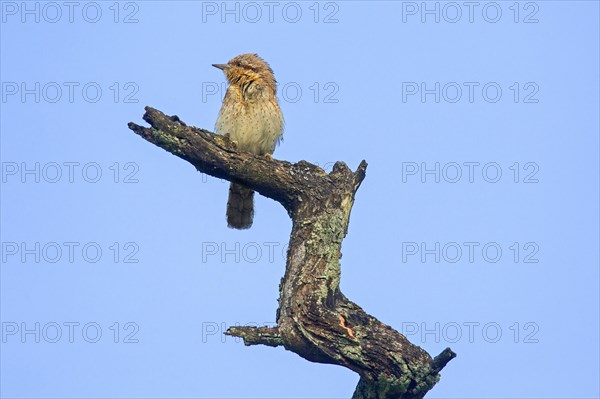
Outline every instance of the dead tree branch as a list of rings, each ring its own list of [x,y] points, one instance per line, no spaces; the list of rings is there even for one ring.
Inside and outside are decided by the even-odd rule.
[[[396,399],[421,398],[439,381],[439,372],[456,355],[448,348],[434,359],[424,350],[408,341],[403,335],[366,313],[356,304],[347,299],[339,289],[341,244],[346,234],[355,194],[364,178],[367,165],[364,160],[353,173],[343,162],[337,162],[329,174],[313,164],[303,161],[294,164],[238,151],[228,139],[205,130],[187,126],[176,117],[171,117],[147,106],[143,119],[151,125],[150,129],[130,122],[128,127],[146,140],[191,163],[199,171],[213,176],[242,184],[282,204],[293,221],[285,274],[281,282],[276,328],[232,327],[225,334],[244,338],[245,345],[281,346],[312,362],[335,364],[349,368],[361,376],[353,397],[357,399]]]

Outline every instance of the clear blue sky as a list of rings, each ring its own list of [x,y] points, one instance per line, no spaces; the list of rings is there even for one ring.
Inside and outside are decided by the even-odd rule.
[[[459,355],[444,370],[430,398],[595,398],[599,397],[599,7],[597,1],[481,2],[468,3],[366,1],[239,3],[172,1],[46,3],[1,1],[1,55],[2,260],[1,267],[1,396],[10,397],[348,398],[359,377],[345,368],[310,363],[281,348],[249,347],[220,334],[230,325],[273,323],[291,223],[281,205],[258,196],[254,226],[248,231],[229,230],[224,219],[228,184],[198,173],[191,165],[142,140],[127,129],[127,121],[142,123],[143,106],[150,105],[196,126],[212,129],[220,106],[225,76],[212,66],[245,52],[257,52],[272,65],[279,83],[279,96],[286,123],[284,139],[274,157],[294,162],[304,159],[328,168],[339,159],[355,168],[363,158],[369,162],[367,177],[357,195],[343,252],[341,289],[351,299],[434,355],[449,346]]]

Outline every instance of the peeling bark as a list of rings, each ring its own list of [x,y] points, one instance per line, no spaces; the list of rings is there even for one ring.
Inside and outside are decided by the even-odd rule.
[[[448,348],[434,359],[424,350],[408,341],[403,335],[366,313],[357,305],[346,298],[339,289],[341,244],[347,232],[350,214],[356,192],[365,177],[367,164],[363,160],[356,171],[352,171],[342,162],[337,162],[329,175],[313,164],[303,161],[294,164],[235,150],[235,145],[225,137],[184,124],[175,116],[171,117],[147,106],[144,119],[152,128],[146,128],[130,122],[129,128],[148,141],[191,163],[199,171],[213,176],[242,184],[282,204],[293,221],[285,274],[280,285],[279,308],[277,312],[277,327],[231,327],[226,334],[243,338],[246,345],[281,346],[312,362],[342,365],[361,375],[353,399],[406,399],[421,398],[439,381],[439,372],[456,355]]]

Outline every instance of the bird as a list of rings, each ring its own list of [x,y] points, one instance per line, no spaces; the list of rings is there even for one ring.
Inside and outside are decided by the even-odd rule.
[[[222,70],[225,75],[228,85],[215,126],[216,133],[227,137],[236,143],[238,150],[264,156],[271,157],[277,145],[283,137],[284,119],[276,96],[277,84],[273,71],[268,63],[256,54],[248,54],[237,55],[225,64],[212,64],[212,66]],[[238,183],[230,183],[226,215],[228,227],[236,229],[247,229],[252,226],[254,213],[254,191]]]

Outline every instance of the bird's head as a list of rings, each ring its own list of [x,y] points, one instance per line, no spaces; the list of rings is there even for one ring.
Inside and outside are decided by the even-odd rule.
[[[276,81],[272,70],[268,63],[256,54],[243,54],[235,57],[226,64],[211,64],[217,68],[223,70],[230,85],[238,85],[242,86],[259,81],[265,83],[275,91]]]

